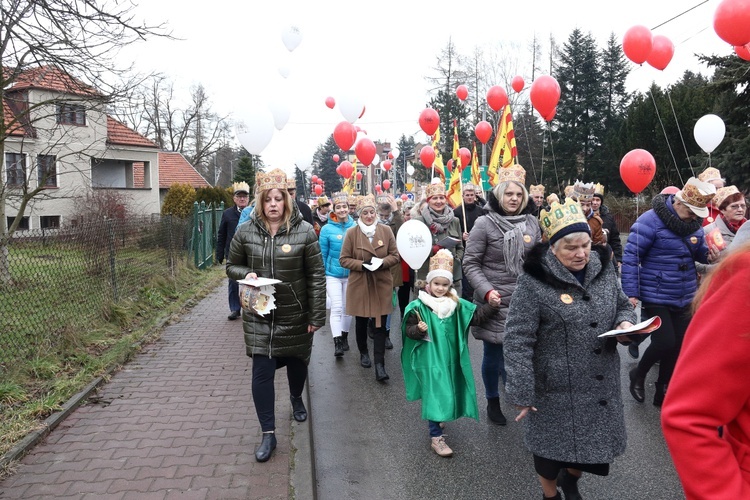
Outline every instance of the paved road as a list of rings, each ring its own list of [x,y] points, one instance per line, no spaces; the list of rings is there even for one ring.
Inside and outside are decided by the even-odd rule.
[[[373,368],[365,369],[360,366],[355,342],[351,340],[352,349],[340,361],[334,358],[332,341],[328,326],[316,334],[310,371],[310,387],[318,499],[348,499],[534,499],[542,497],[530,455],[523,446],[521,425],[511,422],[505,427],[487,423],[480,372],[481,342],[472,339],[470,344],[480,408],[480,421],[462,419],[448,424],[446,431],[448,444],[454,449],[454,458],[442,459],[431,451],[426,422],[421,420],[419,402],[406,402],[399,358],[401,344],[397,318],[393,326],[395,349],[386,353],[386,367],[392,379],[385,385],[375,382]],[[628,444],[627,452],[613,463],[609,478],[586,475],[579,484],[583,497],[590,499],[680,499],[683,494],[662,437],[659,422],[659,410],[649,403],[638,404],[630,397],[626,383],[628,370],[635,364],[624,348],[620,348]],[[647,398],[653,395],[654,369],[648,379]],[[516,415],[514,411],[504,404],[506,416]]]

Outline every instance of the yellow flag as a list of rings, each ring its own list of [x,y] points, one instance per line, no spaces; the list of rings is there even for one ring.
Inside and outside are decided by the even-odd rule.
[[[473,146],[471,168],[471,183],[478,187],[481,191],[482,185],[481,174],[477,152],[476,143],[474,141]]]
[[[487,171],[490,185],[495,186],[498,182],[498,177],[497,172],[499,168],[509,166],[513,164],[517,156],[516,143],[515,139],[511,112],[510,105],[506,105],[500,118],[498,124],[498,130],[493,147]]]
[[[433,163],[434,170],[436,174],[440,177],[444,184],[446,179],[445,167],[443,163],[442,156],[439,151],[440,133],[440,129],[438,128],[433,138],[432,146],[435,152],[435,159]]]

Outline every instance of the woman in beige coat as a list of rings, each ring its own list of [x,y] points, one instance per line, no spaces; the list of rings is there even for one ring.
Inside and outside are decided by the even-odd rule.
[[[367,323],[370,318],[375,318],[374,355],[376,380],[383,382],[389,378],[384,367],[384,360],[386,331],[385,327],[386,317],[393,309],[392,300],[393,283],[390,268],[399,264],[399,258],[395,238],[390,228],[377,222],[375,198],[371,195],[359,198],[357,209],[359,216],[356,226],[347,231],[340,254],[340,264],[350,270],[346,299],[346,314],[355,317],[356,338],[362,366],[368,369],[372,364],[369,357],[367,342]]]

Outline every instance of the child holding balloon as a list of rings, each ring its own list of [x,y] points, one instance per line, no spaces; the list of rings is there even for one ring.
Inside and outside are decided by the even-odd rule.
[[[454,259],[450,251],[443,249],[430,259],[426,289],[419,292],[418,297],[407,306],[402,324],[403,347],[401,356],[407,401],[422,400],[422,418],[428,420],[432,448],[440,457],[451,457],[453,452],[445,441],[443,433],[444,423],[462,417],[469,417],[478,420],[478,412],[474,380],[468,348],[468,338],[469,326],[481,324],[499,309],[500,299],[493,299],[480,307],[459,297],[452,285]]]

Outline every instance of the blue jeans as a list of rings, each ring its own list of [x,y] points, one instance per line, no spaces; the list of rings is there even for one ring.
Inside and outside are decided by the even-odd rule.
[[[428,422],[429,428],[429,434],[431,438],[434,437],[439,437],[443,435],[443,432],[439,425],[439,422],[437,422],[429,420]]]
[[[390,332],[391,320],[391,314],[388,314],[386,319],[385,326],[386,330],[389,332]]]
[[[239,311],[241,310],[241,307],[239,295],[239,285],[237,281],[230,278],[228,281],[228,297],[230,312]]]
[[[505,386],[507,379],[505,368],[503,349],[503,344],[495,344],[483,340],[484,349],[481,369],[482,377],[485,388],[486,399],[499,397],[499,381],[502,377],[503,386]]]

